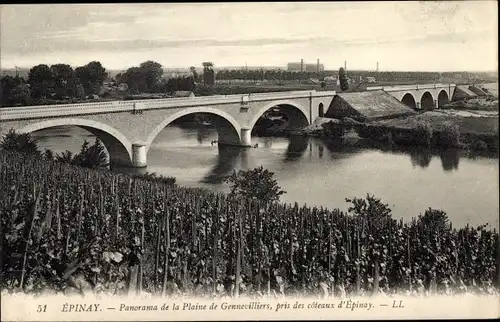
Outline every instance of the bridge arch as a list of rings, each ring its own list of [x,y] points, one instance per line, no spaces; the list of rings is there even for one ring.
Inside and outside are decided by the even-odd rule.
[[[132,145],[128,138],[119,131],[112,127],[103,123],[87,119],[71,118],[58,118],[56,119],[49,119],[28,125],[20,129],[20,132],[25,133],[29,133],[53,127],[62,126],[76,126],[85,129],[97,137],[103,143],[107,150],[109,155],[110,163],[114,165],[123,166],[128,166],[132,165]]]
[[[417,109],[417,106],[415,98],[411,93],[407,93],[402,97],[401,102],[407,106],[414,109]]]
[[[269,110],[274,107],[280,107],[283,111],[286,114],[290,117],[288,126],[286,127],[289,129],[299,129],[307,126],[310,124],[309,117],[309,110],[305,108],[300,104],[296,102],[292,101],[284,100],[286,101],[275,101],[271,103],[265,105],[259,109],[252,119],[248,125],[251,132],[259,119],[265,113]]]
[[[434,99],[432,95],[429,91],[427,91],[422,94],[420,102],[421,108],[424,110],[432,110],[434,107]]]
[[[449,97],[449,96],[446,90],[441,90],[438,95],[438,108],[439,108],[450,102]]]
[[[207,107],[194,107],[192,108],[185,108],[172,115],[167,117],[152,130],[146,139],[145,144],[146,150],[145,152],[147,153],[152,143],[159,133],[169,124],[177,119],[187,115],[197,113],[211,114],[219,117],[214,120],[216,124],[216,128],[219,137],[218,141],[222,144],[233,145],[240,145],[240,136],[241,126],[232,116],[219,109]]]

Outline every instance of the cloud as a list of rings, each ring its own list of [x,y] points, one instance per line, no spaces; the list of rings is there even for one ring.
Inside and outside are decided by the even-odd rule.
[[[307,3],[234,3],[161,4],[44,5],[1,6],[1,61],[26,60],[45,55],[63,57],[70,60],[77,55],[98,55],[119,54],[124,58],[135,52],[149,51],[153,56],[168,50],[190,53],[194,51],[201,55],[209,50],[221,53],[220,60],[232,61],[234,55],[254,55],[260,49],[272,58],[259,55],[259,59],[276,61],[278,57],[288,57],[290,48],[317,50],[311,55],[319,57],[350,48],[366,51],[394,47],[407,47],[444,48],[443,44],[458,48],[481,42],[496,42],[498,20],[492,9],[496,7],[496,2],[483,1],[479,2],[377,2]],[[415,55],[407,57],[410,62],[420,58]],[[264,48],[272,48],[269,54]]]

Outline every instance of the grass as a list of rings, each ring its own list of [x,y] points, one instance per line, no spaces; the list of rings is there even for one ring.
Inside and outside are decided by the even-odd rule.
[[[430,111],[431,112],[425,112],[417,115],[385,120],[375,121],[371,123],[375,124],[384,125],[389,127],[404,128],[414,128],[422,122],[428,122],[431,124],[433,131],[441,131],[447,123],[459,125],[460,133],[488,135],[498,135],[498,117],[474,116],[461,116],[461,115]]]

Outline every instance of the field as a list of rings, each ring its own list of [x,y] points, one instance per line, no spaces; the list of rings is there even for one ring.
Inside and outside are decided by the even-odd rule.
[[[391,293],[419,294],[498,293],[500,271],[498,266],[499,234],[486,226],[472,227],[451,227],[443,212],[428,209],[423,216],[406,223],[392,219],[389,208],[375,198],[355,199],[349,214],[333,210],[278,203],[268,204],[195,189],[189,189],[108,172],[90,170],[46,161],[29,156],[3,151],[0,158],[0,196],[2,251],[1,281],[3,290],[37,293],[49,290],[66,294],[90,292],[112,294],[147,292],[151,294],[220,297],[218,296],[311,295],[319,296]]]

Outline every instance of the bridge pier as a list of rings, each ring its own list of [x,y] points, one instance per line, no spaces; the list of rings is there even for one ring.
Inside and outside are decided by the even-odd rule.
[[[240,146],[245,147],[250,147],[252,146],[251,141],[251,129],[249,128],[242,128],[240,134],[241,134],[240,145]]]
[[[434,100],[434,104],[433,108],[436,109],[439,107],[438,100]]]
[[[145,167],[147,166],[147,162],[146,145],[143,143],[135,143],[133,144],[132,145],[132,167],[139,168]]]

